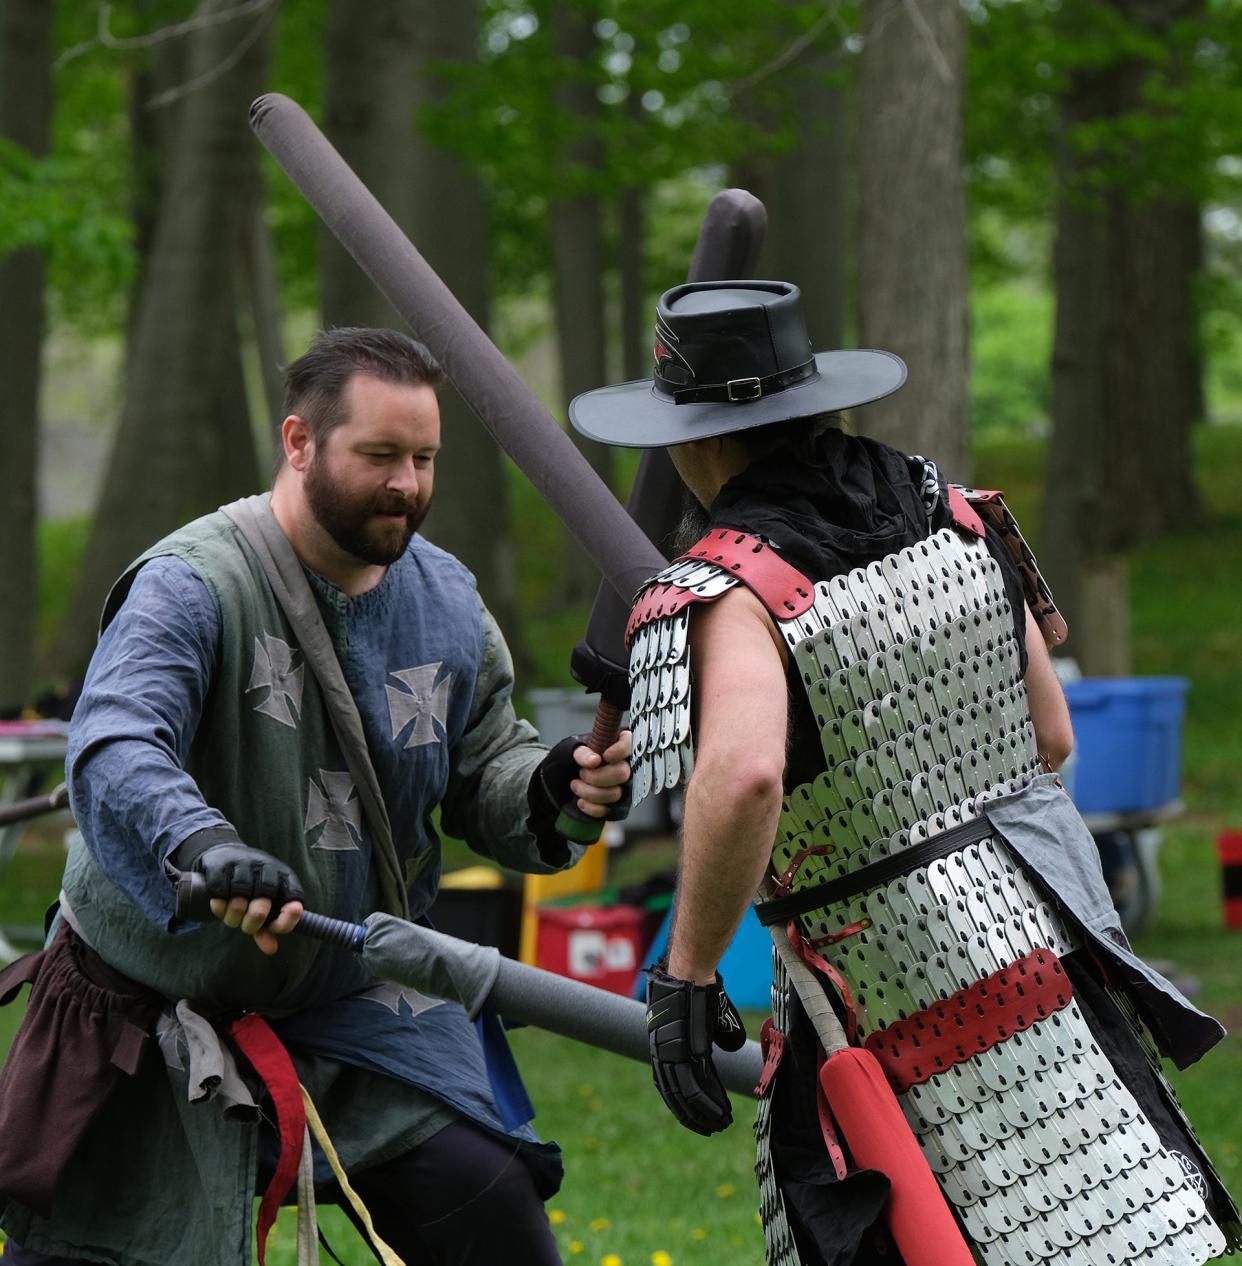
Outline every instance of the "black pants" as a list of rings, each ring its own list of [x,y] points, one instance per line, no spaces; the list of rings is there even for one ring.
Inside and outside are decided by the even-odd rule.
[[[560,1266],[561,1260],[543,1208],[526,1165],[512,1143],[501,1140],[466,1122],[455,1122],[412,1151],[376,1167],[350,1175],[351,1183],[370,1213],[378,1233],[403,1260],[413,1266],[493,1266],[499,1262],[520,1262],[524,1266]],[[9,1240],[4,1256],[5,1266],[83,1266],[82,1260],[48,1256],[24,1248]]]

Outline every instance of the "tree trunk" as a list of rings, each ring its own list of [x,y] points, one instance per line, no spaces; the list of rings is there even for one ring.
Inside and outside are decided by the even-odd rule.
[[[641,185],[627,185],[621,190],[618,201],[617,230],[620,303],[621,371],[623,380],[632,381],[649,374],[652,359],[651,342],[652,315],[647,308],[644,282],[645,208],[648,190]],[[643,112],[640,96],[632,88],[623,106],[629,120],[641,126]]]
[[[517,610],[516,577],[507,470],[501,449],[449,383],[440,392],[443,447],[437,459],[435,508],[426,525],[430,538],[465,562],[475,574],[482,597],[499,622],[518,664],[525,660]],[[487,330],[490,316],[489,239],[484,190],[475,173],[451,151],[430,141],[417,128],[409,152],[414,174],[413,239],[436,272],[481,327]],[[415,57],[416,116],[443,99],[451,87],[442,70],[478,61],[479,0],[460,0],[449,7],[421,0],[414,14],[419,34]]]
[[[1192,471],[1191,432],[1203,411],[1202,382],[1193,291],[1201,254],[1199,208],[1149,182],[1136,152],[1123,188],[1102,164],[1117,164],[1115,152],[1100,160],[1078,142],[1084,125],[1095,130],[1152,108],[1144,102],[1150,65],[1131,59],[1077,72],[1062,103],[1061,138],[1057,156],[1058,200],[1054,271],[1056,310],[1052,371],[1053,434],[1050,445],[1041,562],[1073,634],[1069,650],[1087,672],[1108,674],[1123,671],[1129,660],[1128,623],[1117,615],[1130,550],[1198,514],[1199,498]],[[1140,14],[1150,33],[1187,10],[1186,0],[1167,0],[1156,13],[1149,4]]]
[[[842,348],[845,337],[847,237],[846,233],[847,146],[845,131],[846,114],[844,92],[809,71],[795,81],[796,110],[803,123],[797,147],[773,162],[770,185],[772,233],[768,237],[767,260],[761,262],[759,275],[795,281],[802,289],[808,333],[815,350]]]
[[[271,237],[265,218],[266,196],[260,171],[257,176],[259,188],[241,232],[240,251],[251,328],[267,410],[266,433],[271,441],[281,420],[281,408],[283,397],[283,370],[286,360],[282,329],[280,298]],[[265,460],[273,457],[274,442],[268,442]]]
[[[969,478],[968,382],[969,378],[967,237],[962,158],[965,26],[959,0],[866,0],[863,7],[864,47],[860,66],[858,155],[860,203],[858,290],[859,344],[897,352],[909,366],[909,381],[894,397],[858,410],[857,423],[868,435],[936,460],[951,479]]]
[[[370,0],[362,5],[348,0],[330,0],[325,47],[324,131],[338,151],[402,229],[411,230],[417,190],[430,183],[414,162],[412,150],[418,94],[418,52],[420,41],[434,37],[437,23],[449,20],[454,6],[439,6],[435,19],[418,26],[417,8],[404,0]],[[321,312],[324,324],[406,328],[401,318],[326,228],[319,228]]]
[[[252,437],[240,381],[233,276],[239,232],[247,212],[252,142],[243,106],[259,93],[266,77],[272,12],[246,17],[200,28],[190,36],[185,96],[177,103],[155,229],[132,334],[125,404],[69,617],[56,646],[56,663],[69,671],[81,668],[89,656],[100,607],[110,583],[131,558],[186,520],[257,487]],[[231,0],[210,0],[202,9],[228,9]]]
[[[40,361],[45,322],[43,254],[34,247],[0,256],[0,440],[6,474],[0,498],[0,539],[4,544],[4,560],[0,572],[0,711],[19,707],[31,696],[37,567],[36,539]],[[47,151],[52,109],[52,35],[54,7],[49,0],[0,0],[0,138],[18,145],[37,158]]]
[[[643,377],[649,371],[651,360],[651,317],[646,308],[643,279],[644,213],[645,190],[635,186],[628,186],[620,192],[618,208],[618,264],[620,284],[620,309],[622,376],[627,382]]]
[[[810,340],[816,350],[841,348],[845,338],[846,298],[846,266],[849,253],[846,210],[849,181],[848,92],[838,80],[837,57],[821,35],[781,74],[776,96],[768,108],[777,123],[784,120],[793,132],[793,144],[779,153],[753,157],[746,168],[747,178],[756,181],[752,191],[766,204],[769,226],[756,275],[791,281],[800,286]]]
[[[553,12],[555,48],[565,67],[556,91],[558,113],[573,132],[559,160],[561,171],[549,208],[553,255],[555,312],[562,392],[566,407],[575,396],[606,383],[605,305],[601,207],[597,196],[583,188],[582,174],[598,163],[597,144],[590,132],[599,110],[591,69],[598,52],[592,16],[585,5],[559,0]],[[564,597],[570,603],[589,603],[598,586],[599,572],[582,549],[571,541],[566,554]],[[613,486],[613,465],[611,449],[573,433],[573,439],[607,486]]]
[[[1109,259],[1116,271],[1114,317],[1123,349],[1116,367],[1119,411],[1127,420],[1127,447],[1134,455],[1130,506],[1143,508],[1135,515],[1138,540],[1153,540],[1200,513],[1200,498],[1193,471],[1192,431],[1202,417],[1202,368],[1199,361],[1197,310],[1194,291],[1199,267],[1200,210],[1197,204],[1163,198],[1136,205],[1120,192],[1109,219],[1116,227]]]

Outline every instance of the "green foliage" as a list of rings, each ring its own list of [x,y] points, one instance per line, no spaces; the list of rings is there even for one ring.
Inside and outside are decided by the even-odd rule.
[[[256,143],[267,197],[266,219],[274,241],[281,303],[287,311],[317,312],[319,300],[318,285],[318,235],[323,231],[314,210],[266,151]],[[326,0],[285,0],[278,13],[270,89],[290,97],[305,108],[312,118],[322,122]]]
[[[1242,762],[1242,714],[1237,667],[1242,661],[1242,626],[1237,619],[1237,596],[1242,588],[1242,427],[1200,427],[1195,437],[1196,469],[1210,518],[1208,530],[1187,527],[1142,551],[1135,559],[1131,571],[1132,631],[1135,672],[1189,676],[1191,683],[1184,739],[1185,798],[1197,810],[1222,816],[1237,810],[1238,794],[1237,770]]]
[[[1013,435],[1040,433],[1046,430],[1050,405],[1047,367],[1051,340],[1052,301],[1047,289],[1017,280],[976,290],[972,297],[972,345],[971,410],[972,432],[977,439],[998,434]]]
[[[595,20],[596,55],[579,65],[558,54],[553,37],[553,14],[559,0],[490,0],[485,7],[480,65],[441,68],[448,92],[436,106],[427,108],[419,122],[429,136],[470,160],[486,183],[494,231],[493,256],[497,294],[523,294],[548,268],[547,204],[551,195],[596,195],[610,203],[625,186],[645,189],[664,210],[666,184],[681,188],[701,169],[719,170],[752,154],[788,144],[789,109],[778,68],[783,53],[809,35],[839,42],[842,27],[825,31],[821,5],[754,6],[745,0],[646,0],[641,5],[620,0],[581,0],[573,6]],[[658,241],[649,262],[660,279],[683,272],[689,251],[667,259]],[[592,114],[572,113],[564,107],[564,92],[575,85],[594,95],[597,108]]]
[[[126,291],[134,272],[131,225],[129,221],[125,82],[117,66],[102,59],[74,58],[54,70],[54,105],[49,154],[38,160],[17,146],[0,141],[0,252],[31,246],[46,251],[53,314],[87,334],[113,328],[122,321]],[[79,8],[73,16],[62,13],[57,25],[57,46],[62,50],[81,41],[94,15]]]
[[[1236,176],[1216,161],[1235,152],[1242,121],[1242,70],[1237,59],[1242,12],[1235,4],[1209,4],[1185,17],[1169,18],[1169,6],[1128,6],[1112,0],[1024,0],[973,0],[966,137],[973,193],[980,204],[999,207],[1014,215],[1045,216],[1052,193],[1051,159],[1059,140],[1088,164],[1082,192],[1120,188],[1133,198],[1171,197],[1191,201],[1236,190]],[[1073,83],[1093,82],[1108,71],[1120,76],[1122,96],[1100,98],[1100,111],[1091,117],[1064,119],[1057,100]]]
[[[36,644],[43,649],[47,647],[63,619],[71,597],[72,587],[90,531],[90,520],[86,515],[59,520],[41,519],[37,531],[38,577]]]

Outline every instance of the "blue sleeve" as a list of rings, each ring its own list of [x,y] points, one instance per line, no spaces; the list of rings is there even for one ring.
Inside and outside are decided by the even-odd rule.
[[[202,580],[184,561],[162,556],[141,567],[119,611],[101,636],[73,715],[66,762],[66,777],[75,818],[94,861],[158,926],[167,927],[169,893],[162,860],[189,835],[206,828],[233,829],[221,813],[207,805],[184,765],[216,667],[220,623],[215,604]]]

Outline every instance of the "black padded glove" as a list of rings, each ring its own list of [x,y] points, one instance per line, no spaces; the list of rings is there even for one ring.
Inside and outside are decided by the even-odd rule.
[[[577,806],[577,797],[570,789],[571,782],[579,776],[579,766],[572,756],[575,749],[588,743],[589,735],[574,735],[563,739],[554,745],[534,771],[528,796],[533,812],[537,806],[552,810],[553,816],[567,805]],[[620,799],[608,807],[607,816],[595,820],[599,822],[623,820],[628,814],[632,800],[632,778],[622,785]]]
[[[715,983],[703,986],[667,975],[662,962],[648,968],[646,1014],[654,1084],[670,1110],[685,1128],[706,1136],[727,1128],[732,1123],[731,1104],[712,1061],[713,1044],[731,1052],[740,1049],[747,1039],[741,1018],[726,992],[719,972]]]
[[[304,902],[304,893],[297,875],[290,866],[269,854],[245,845],[238,840],[222,840],[219,831],[205,830],[192,835],[174,850],[168,859],[178,870],[194,870],[204,875],[209,897],[228,900],[239,896],[248,900],[263,897],[271,898],[273,918],[283,905],[292,901]]]

